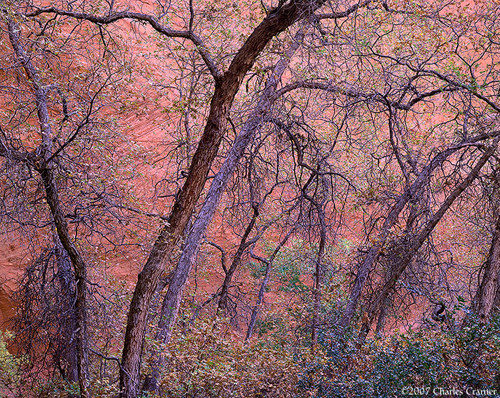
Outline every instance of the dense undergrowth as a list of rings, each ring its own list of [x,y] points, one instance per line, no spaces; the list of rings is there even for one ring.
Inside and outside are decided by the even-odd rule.
[[[496,316],[490,323],[482,325],[473,319],[461,325],[438,325],[417,331],[395,332],[386,337],[370,338],[361,346],[352,335],[341,335],[333,330],[324,330],[318,346],[312,349],[307,339],[295,339],[285,335],[268,333],[249,344],[242,343],[240,336],[230,331],[230,324],[222,320],[199,320],[187,329],[180,328],[168,346],[159,347],[149,341],[149,348],[163,349],[167,365],[163,367],[161,377],[162,397],[326,397],[337,398],[370,397],[433,396],[460,396],[498,396],[500,388],[500,316]],[[29,388],[24,374],[27,364],[25,359],[16,357],[7,350],[6,343],[11,337],[2,333],[0,344],[0,396],[68,397],[79,392],[77,386],[66,383],[58,376],[48,377],[41,375]],[[117,380],[99,377],[99,369],[93,369],[93,392],[96,397],[111,397],[117,395]]]

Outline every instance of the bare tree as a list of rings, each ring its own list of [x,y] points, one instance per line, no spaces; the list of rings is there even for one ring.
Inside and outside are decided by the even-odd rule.
[[[78,353],[78,376],[82,397],[89,397],[88,384],[88,341],[87,318],[87,266],[79,251],[74,244],[71,238],[61,205],[51,163],[54,157],[52,142],[53,137],[47,101],[47,89],[42,85],[37,71],[33,65],[20,40],[20,27],[11,19],[7,21],[10,41],[18,61],[22,66],[30,82],[36,99],[38,119],[40,126],[41,145],[32,153],[20,153],[8,147],[8,143],[2,142],[2,155],[19,159],[29,163],[39,174],[45,190],[45,195],[54,223],[58,238],[72,263],[75,274],[76,286],[76,324],[75,337]]]
[[[450,207],[460,195],[477,177],[479,173],[496,151],[499,139],[496,138],[491,145],[485,149],[483,154],[476,164],[469,173],[457,187],[446,198],[438,209],[416,235],[409,240],[409,245],[399,248],[395,261],[388,278],[369,307],[368,312],[367,320],[362,327],[362,332],[361,340],[364,340],[370,329],[370,324],[380,312],[390,293],[406,268],[410,263],[423,244],[429,237],[431,233]]]
[[[271,256],[267,259],[252,253],[252,257],[264,263],[265,265],[264,277],[261,283],[255,305],[253,307],[245,339],[246,343],[250,340],[253,334],[258,315],[264,299],[265,292],[271,276],[272,265],[275,259],[294,231],[294,228],[291,228],[275,248]]]
[[[49,94],[58,92],[55,86],[48,86],[25,50],[15,21],[25,19],[45,32],[60,23],[70,28],[93,26],[93,34],[102,38],[105,53],[109,55],[107,29],[129,20],[134,26],[185,46],[185,59],[178,58],[181,86],[190,79],[188,92],[178,93],[185,105],[178,120],[183,136],[169,137],[179,141],[165,158],[178,160],[175,171],[166,177],[169,214],[159,217],[131,206],[121,206],[141,217],[155,217],[161,225],[148,251],[129,306],[120,367],[120,396],[134,398],[141,393],[141,360],[150,317],[163,287],[169,284],[160,313],[157,337],[161,343],[170,341],[185,289],[203,239],[237,166],[256,137],[270,125],[279,156],[270,161],[263,154],[261,160],[286,171],[289,180],[282,205],[290,219],[298,213],[297,226],[275,224],[276,235],[283,238],[269,259],[259,258],[265,265],[265,272],[247,333],[247,340],[251,337],[271,274],[273,260],[292,232],[299,229],[318,244],[313,273],[311,339],[315,347],[320,332],[326,251],[333,227],[328,218],[336,216],[333,182],[336,178],[349,184],[378,186],[384,195],[368,195],[362,213],[368,250],[364,250],[340,325],[350,325],[367,290],[381,285],[369,308],[368,327],[378,315],[381,330],[390,303],[395,303],[395,286],[434,234],[436,225],[480,171],[496,149],[496,130],[471,136],[474,125],[469,121],[500,110],[497,100],[498,74],[487,58],[495,56],[495,17],[491,12],[470,31],[445,14],[446,5],[398,4],[399,9],[383,0],[328,3],[323,0],[286,0],[271,8],[261,3],[264,14],[259,24],[249,27],[246,37],[226,43],[211,36],[202,37],[201,17],[193,0],[177,6],[158,1],[148,12],[137,12],[109,1],[105,3],[60,0],[46,7],[32,1],[16,6],[3,0],[0,11],[7,19],[11,45],[25,74],[36,105],[41,144],[29,150],[9,136],[9,131],[0,130],[0,156],[37,173],[56,234],[61,273],[68,274],[66,256],[72,264],[74,283],[60,284],[70,298],[75,294],[75,325],[78,378],[82,396],[89,396],[88,353],[88,266],[83,249],[75,243],[83,216],[78,205],[69,212],[61,188],[62,157],[78,141],[92,113],[92,109],[68,137],[54,132]],[[253,208],[230,266],[226,267],[218,305],[221,310],[227,307],[230,287],[237,269],[259,235],[257,223],[264,213],[264,201],[239,201],[238,210]],[[440,172],[445,175],[452,162],[487,142],[494,141],[478,157],[458,163],[452,179],[470,172],[463,181],[454,181],[452,192],[432,186]],[[476,301],[492,303],[492,288],[497,267],[490,261]],[[300,20],[309,29],[286,37],[288,48],[267,46],[285,31],[293,31]],[[156,390],[163,359],[159,352],[152,374],[144,390]],[[486,50],[470,56],[464,42],[471,43],[476,36]],[[192,115],[201,96],[211,103],[201,109],[195,129]],[[71,117],[63,92],[60,99],[63,110],[62,121]],[[426,202],[429,209],[420,219],[413,208]],[[350,156],[370,160],[364,164],[351,160],[348,166],[341,165]],[[393,236],[406,223],[407,228],[402,239]],[[166,43],[162,55],[174,59],[177,49],[168,54]],[[356,202],[349,188],[344,202]],[[377,272],[386,265],[388,269],[379,282]],[[444,121],[432,117],[440,106]],[[421,36],[432,35],[434,40],[420,39],[413,34],[417,31]],[[449,53],[458,67],[447,62]],[[68,370],[74,376],[69,353]],[[168,275],[168,264],[177,267]],[[395,256],[383,259],[388,250]],[[119,208],[111,199],[108,207]]]

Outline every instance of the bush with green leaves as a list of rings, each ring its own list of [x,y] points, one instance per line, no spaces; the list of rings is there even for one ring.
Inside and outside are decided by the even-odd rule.
[[[313,362],[303,366],[299,384],[302,390],[312,392],[314,396],[328,398],[375,397],[400,397],[405,395],[432,396],[434,389],[454,389],[462,391],[469,389],[482,390],[500,390],[500,316],[496,316],[490,323],[482,324],[474,319],[470,319],[460,327],[448,328],[444,327],[439,330],[428,330],[410,331],[405,334],[394,334],[386,338],[369,339],[362,347],[356,346],[355,339],[333,334],[328,339],[324,339],[322,348],[327,360]]]

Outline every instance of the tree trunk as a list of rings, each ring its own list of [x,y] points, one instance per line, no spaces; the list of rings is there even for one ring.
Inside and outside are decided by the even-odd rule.
[[[321,303],[321,295],[323,272],[323,268],[322,264],[326,243],[327,233],[326,220],[324,208],[324,199],[320,202],[315,198],[310,196],[306,193],[307,185],[303,190],[303,197],[307,200],[315,207],[320,227],[320,237],[318,251],[315,266],[313,289],[313,314],[311,328],[311,349],[314,350],[318,341],[318,329],[320,321]]]
[[[322,211],[320,219],[321,227],[320,240],[316,263],[314,278],[313,295],[313,314],[311,338],[312,338],[312,349],[314,349],[318,341],[318,329],[320,321],[321,303],[321,295],[323,271],[322,263],[323,259],[326,241],[326,227],[323,209],[321,209]]]
[[[417,177],[413,184],[405,189],[405,192],[401,195],[393,206],[384,222],[376,242],[369,250],[363,261],[360,265],[354,283],[346,308],[339,322],[339,326],[343,328],[349,326],[355,313],[362,292],[373,267],[379,256],[381,251],[385,244],[391,230],[397,222],[400,214],[407,204],[428,182],[434,170],[441,166],[447,158],[462,147],[464,145],[458,145],[449,148],[436,155]]]
[[[299,18],[303,18],[321,5],[323,1],[307,2],[307,7],[303,2],[293,1],[266,18],[254,31],[234,58],[228,70],[220,80],[216,82],[215,92],[212,98],[209,116],[204,131],[192,160],[188,176],[173,207],[167,224],[162,230],[153,247],[148,259],[139,276],[129,309],[120,376],[121,394],[122,398],[136,398],[140,390],[140,365],[147,315],[151,300],[161,275],[165,270],[165,265],[169,255],[173,250],[187,223],[204,186],[211,164],[217,153],[227,121],[227,115],[243,79],[259,54],[273,37],[287,28]],[[190,262],[194,256],[194,245],[186,245],[190,253],[185,254],[182,265],[177,267],[169,286],[163,312],[177,313],[181,293],[191,266]],[[168,339],[171,323],[163,314],[161,318],[162,335]],[[216,191],[221,189],[221,180],[212,182],[213,189]],[[206,227],[197,226],[198,234]],[[199,214],[203,218],[209,214]]]
[[[386,298],[380,311],[378,318],[376,327],[375,334],[378,337],[382,337],[384,331],[388,313],[392,303],[392,294],[389,294]]]
[[[47,93],[40,80],[37,71],[23,47],[19,38],[20,27],[13,20],[8,20],[9,38],[17,58],[22,65],[33,88],[36,99],[37,112],[42,141],[38,149],[39,156],[35,157],[35,168],[40,175],[43,183],[46,198],[54,223],[59,240],[67,253],[74,268],[76,284],[76,316],[77,332],[75,337],[78,350],[78,360],[77,364],[81,398],[91,397],[88,384],[88,345],[86,287],[86,264],[70,237],[66,221],[64,217],[50,161],[52,141],[52,133],[47,102]]]
[[[270,274],[271,268],[275,258],[281,249],[286,243],[291,235],[295,229],[291,229],[286,235],[275,249],[270,258],[267,260],[255,255],[252,256],[265,264],[266,264],[265,272],[263,280],[260,287],[256,303],[252,310],[251,318],[249,324],[244,342],[248,342],[252,336],[255,325],[259,311],[263,301],[266,288],[270,278]]]
[[[487,260],[484,268],[483,273],[473,304],[473,310],[479,317],[480,322],[487,322],[496,309],[496,300],[499,295],[500,253],[500,216],[498,216]]]
[[[381,309],[389,294],[394,288],[396,283],[409,265],[416,254],[423,244],[428,238],[438,223],[454,202],[469,185],[475,180],[483,166],[494,153],[497,147],[498,139],[495,139],[494,144],[487,148],[477,163],[466,177],[452,192],[444,201],[438,210],[425,225],[415,237],[410,242],[408,247],[401,247],[399,251],[399,255],[397,259],[394,263],[394,269],[389,278],[378,292],[380,292],[369,307],[366,321],[363,326],[360,341],[364,341],[370,329],[371,324]]]
[[[245,342],[248,342],[252,337],[257,318],[259,311],[263,301],[266,288],[270,278],[270,274],[272,263],[273,262],[261,259],[266,265],[264,277],[261,283],[256,303],[252,310],[252,312],[245,339]]]
[[[87,275],[87,270],[86,265],[78,250],[71,240],[65,219],[61,208],[57,190],[51,170],[47,166],[39,170],[45,189],[47,202],[50,208],[56,228],[57,233],[62,245],[70,258],[75,272],[76,288],[76,322],[78,329],[75,337],[78,350],[78,371],[80,390],[80,394],[82,398],[90,397],[88,381],[88,352],[87,303],[87,289],[86,285]]]
[[[259,209],[257,203],[252,206],[253,210],[253,214],[251,219],[242,237],[238,248],[234,256],[229,268],[225,274],[225,278],[222,285],[217,308],[217,314],[221,314],[228,309],[228,294],[230,285],[232,281],[233,276],[241,262],[242,257],[245,251],[253,242],[253,240],[246,242],[251,232],[254,227],[259,214]]]
[[[54,236],[55,248],[55,253],[57,265],[57,281],[58,279],[61,294],[59,300],[61,313],[62,331],[62,337],[59,349],[62,353],[62,358],[65,364],[63,377],[71,383],[78,382],[78,348],[73,337],[78,331],[75,306],[76,296],[71,260],[59,240],[58,236]]]
[[[257,105],[235,140],[221,168],[213,180],[201,209],[188,234],[177,266],[173,274],[162,306],[158,330],[157,339],[162,342],[167,342],[171,339],[172,330],[176,320],[182,297],[183,290],[199,249],[200,244],[208,226],[212,219],[218,204],[228,182],[248,145],[256,134],[263,120],[263,116],[267,113],[275,99],[274,93],[281,77],[289,63],[291,57],[300,44],[300,40],[294,40],[286,55],[280,59],[267,82],[264,90]],[[145,390],[157,389],[157,381],[149,380]],[[156,366],[161,366],[161,359],[155,361]],[[152,372],[159,375],[158,368]],[[194,164],[196,156],[192,159]]]

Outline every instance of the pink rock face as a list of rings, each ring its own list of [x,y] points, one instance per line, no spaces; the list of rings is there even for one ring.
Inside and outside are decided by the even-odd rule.
[[[2,325],[2,328],[6,326],[6,322],[11,318],[14,313],[12,303],[8,294],[3,288],[0,288],[0,325]]]
[[[5,236],[0,237],[0,329],[4,329],[8,327],[7,321],[15,314],[13,302],[11,296],[16,287],[18,278],[21,276],[25,265],[24,260],[25,254],[20,243],[11,236],[3,235]]]

